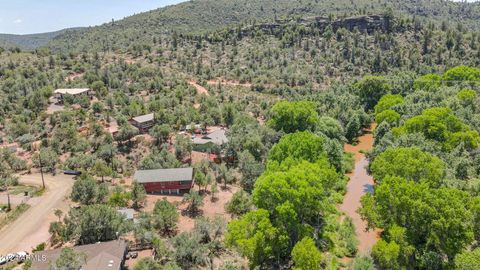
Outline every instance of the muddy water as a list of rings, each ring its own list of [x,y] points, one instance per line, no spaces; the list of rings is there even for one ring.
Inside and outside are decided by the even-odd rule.
[[[368,165],[368,161],[365,156],[360,151],[364,150],[364,151],[372,149],[374,140],[371,130],[375,128],[373,125],[364,135],[358,138],[359,142],[357,145],[345,145],[345,151],[354,154],[355,158],[355,168],[348,176],[350,180],[347,186],[347,193],[345,194],[343,203],[339,207],[341,211],[345,212],[352,220],[356,228],[356,234],[359,241],[358,251],[360,255],[369,251],[379,238],[378,231],[366,231],[366,222],[362,221],[359,214],[356,212],[359,207],[361,207],[360,200],[363,195],[367,192],[372,192],[374,183],[373,178],[367,173],[366,166]]]

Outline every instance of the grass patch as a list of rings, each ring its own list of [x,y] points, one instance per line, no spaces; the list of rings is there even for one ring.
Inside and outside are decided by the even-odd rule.
[[[46,189],[44,188],[40,188],[36,190],[32,195],[33,197],[37,197],[41,196],[45,193]]]
[[[11,211],[7,213],[6,214],[4,218],[0,220],[0,229],[17,219],[18,217],[30,208],[30,205],[21,203],[23,204],[21,204],[19,205]]]
[[[16,185],[18,186],[13,186],[9,188],[9,191],[11,195],[15,195],[22,194],[27,191],[29,195],[34,195],[38,190],[38,188],[33,186],[21,185]]]

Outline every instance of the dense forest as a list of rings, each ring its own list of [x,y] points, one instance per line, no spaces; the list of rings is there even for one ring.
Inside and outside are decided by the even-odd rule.
[[[55,173],[57,169],[83,172],[74,183],[69,199],[77,205],[50,224],[52,247],[88,244],[115,239],[120,234],[133,239],[136,244],[154,249],[154,257],[139,260],[133,269],[355,269],[480,269],[480,241],[480,60],[480,3],[455,3],[447,1],[263,1],[203,0],[189,2],[137,15],[91,28],[69,30],[43,41],[39,48],[4,45],[0,50],[0,132],[4,146],[14,143],[31,154],[30,160],[22,159],[4,148],[0,152],[0,186],[18,186],[18,173],[42,168],[47,173]],[[196,124],[203,127],[221,126],[227,130],[228,144],[209,150],[226,158],[221,164],[204,160],[194,165],[196,189],[184,195],[181,203],[187,206],[180,214],[175,204],[163,199],[156,200],[151,210],[145,210],[147,193],[141,184],[124,182],[138,169],[180,168],[190,166],[193,148],[191,139],[178,133]],[[358,211],[370,230],[380,230],[378,241],[369,253],[360,253],[353,220],[337,208],[347,191],[348,173],[354,169],[354,156],[344,150],[346,144],[354,145],[373,123],[374,148],[366,152],[369,162],[368,170],[375,180],[373,191],[362,197],[362,206]],[[228,216],[202,217],[203,199],[233,187],[238,189],[225,207]],[[66,96],[62,110],[53,110],[51,99],[55,89],[90,87],[95,98]],[[129,118],[148,113],[155,113],[155,124],[148,133],[149,140],[130,125]],[[139,213],[138,222],[125,221],[115,210],[130,206]],[[195,220],[194,229],[180,232],[177,224],[183,214]],[[79,259],[67,251],[54,269],[63,269],[61,264],[77,266]],[[113,123],[118,126],[118,132],[108,132]],[[199,92],[197,84],[206,88],[206,93]]]

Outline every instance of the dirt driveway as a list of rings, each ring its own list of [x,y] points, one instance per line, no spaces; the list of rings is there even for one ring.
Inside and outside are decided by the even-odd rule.
[[[74,182],[72,177],[61,174],[54,177],[45,173],[45,182],[47,189],[43,195],[39,198],[40,200],[37,204],[28,209],[24,214],[0,231],[0,254],[6,254],[11,252],[24,251],[30,252],[32,248],[41,243],[48,241],[50,236],[48,232],[50,222],[57,220],[54,214],[54,209],[61,209],[64,213],[68,211],[68,205],[64,199],[69,193]],[[41,178],[39,173],[20,176],[19,182],[25,184],[41,186]]]

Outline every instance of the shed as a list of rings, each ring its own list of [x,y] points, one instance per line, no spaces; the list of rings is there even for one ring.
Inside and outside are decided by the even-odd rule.
[[[138,128],[141,133],[146,133],[154,124],[154,113],[150,113],[150,114],[143,115],[132,118],[129,122],[135,127]]]

